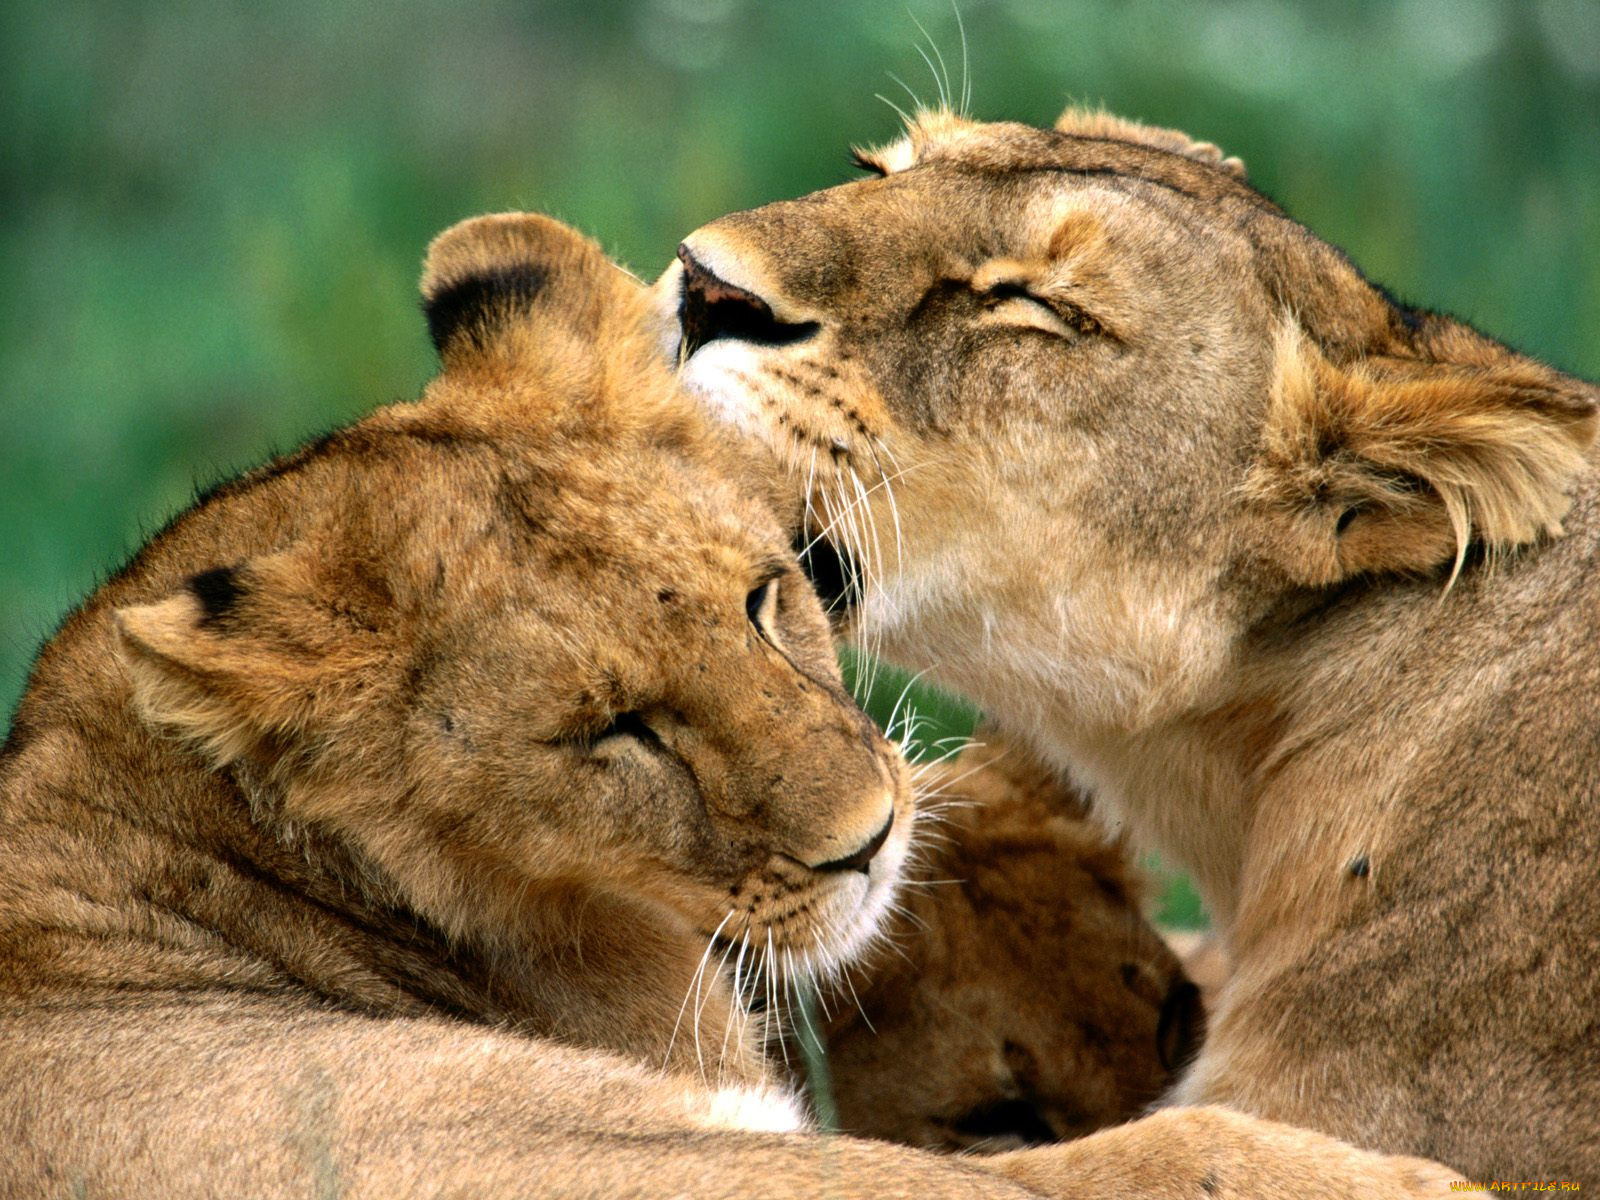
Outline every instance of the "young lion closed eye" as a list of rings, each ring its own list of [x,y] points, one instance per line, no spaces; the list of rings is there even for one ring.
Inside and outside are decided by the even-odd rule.
[[[4,1195],[491,1196],[1007,1196],[1079,1193],[1095,1179],[1065,1147],[1031,1149],[978,1164],[808,1132],[793,1099],[770,1076],[729,972],[704,968],[717,941],[736,942],[774,971],[834,968],[872,940],[898,881],[911,823],[905,766],[842,691],[825,622],[759,480],[697,417],[651,358],[642,290],[585,240],[545,218],[510,216],[467,222],[435,243],[422,286],[443,369],[417,403],[394,405],[218,489],[175,520],[73,615],[41,654],[0,759],[0,1187]],[[1327,1177],[1331,1196],[1425,1187],[1427,1165],[1366,1155],[1327,1139],[1209,1109],[1195,1119],[1208,1137],[1168,1146],[1172,1124],[1091,1150],[1090,1167],[1135,1179],[1146,1162],[1176,1159],[1170,1196],[1238,1163],[1282,1180]]]

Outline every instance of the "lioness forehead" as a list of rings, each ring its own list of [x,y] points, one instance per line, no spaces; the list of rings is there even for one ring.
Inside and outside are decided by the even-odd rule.
[[[939,165],[1002,175],[1030,172],[1070,172],[1089,177],[1121,178],[1153,184],[1196,199],[1237,202],[1276,213],[1276,205],[1243,182],[1243,170],[1236,159],[1223,159],[1213,145],[1192,142],[1181,134],[1111,119],[1064,121],[1058,128],[1047,130],[1012,122],[977,123],[945,111],[916,116],[904,137],[882,148],[855,151],[858,163],[885,176],[924,166]]]

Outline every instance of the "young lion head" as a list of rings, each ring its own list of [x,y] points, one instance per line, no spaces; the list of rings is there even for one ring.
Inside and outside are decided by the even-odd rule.
[[[515,940],[557,911],[576,921],[590,903],[621,917],[611,939],[646,963],[640,929],[660,922],[699,938],[763,946],[795,963],[826,969],[863,946],[889,903],[910,834],[909,796],[902,763],[842,688],[826,623],[757,475],[686,407],[651,349],[646,291],[587,241],[543,217],[503,216],[466,221],[434,242],[423,277],[424,307],[444,368],[417,403],[393,406],[221,491],[153,547],[115,593],[115,630],[139,711],[238,783],[262,820],[281,832],[304,831],[351,848],[373,892],[398,898],[455,937],[476,943]]]
[[[842,1130],[934,1149],[989,1152],[1073,1138],[1138,1117],[1169,1086],[1200,1045],[1206,1019],[1196,990],[1163,940],[1140,915],[1143,888],[1122,846],[1090,821],[1082,797],[1016,747],[985,729],[982,742],[948,763],[920,766],[919,789],[926,788],[923,843],[912,855],[902,904],[889,924],[887,942],[852,967],[824,998],[827,1071]]]
[[[1458,571],[1470,545],[1493,555],[1559,531],[1568,485],[1596,429],[1593,389],[1507,350],[1454,320],[1400,305],[1246,183],[1241,164],[1173,132],[1070,111],[1052,131],[925,113],[895,145],[857,155],[873,177],[718,220],[689,236],[658,288],[660,305],[680,318],[675,345],[685,383],[732,424],[773,446],[797,473],[819,526],[865,577],[858,627],[891,657],[925,666],[1014,731],[1077,729],[1076,762],[1093,761],[1093,746],[1202,703],[1242,633],[1294,594],[1375,575]],[[835,582],[860,585],[847,564]]]

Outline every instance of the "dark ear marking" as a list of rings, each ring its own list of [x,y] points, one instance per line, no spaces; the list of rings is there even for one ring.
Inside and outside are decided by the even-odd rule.
[[[549,281],[547,267],[530,263],[518,263],[488,269],[452,283],[423,298],[422,305],[432,343],[441,357],[451,341],[464,332],[481,347],[486,346],[485,334],[511,313],[529,308]]]
[[[215,628],[228,620],[245,590],[240,582],[238,568],[231,566],[221,566],[190,576],[186,586],[201,604],[202,614],[199,624],[203,628]]]

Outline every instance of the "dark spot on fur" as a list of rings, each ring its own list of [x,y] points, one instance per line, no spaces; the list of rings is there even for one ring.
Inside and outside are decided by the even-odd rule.
[[[1133,963],[1123,963],[1120,969],[1121,975],[1124,985],[1131,988],[1138,977],[1138,969]]]
[[[529,262],[490,269],[448,285],[422,301],[431,341],[440,355],[453,340],[464,333],[482,346],[486,343],[486,335],[508,311],[527,309],[545,287],[550,274],[546,268]]]
[[[1355,878],[1366,878],[1370,873],[1370,860],[1366,854],[1358,854],[1349,863],[1347,868],[1350,875]]]
[[[236,607],[243,593],[236,567],[225,566],[211,569],[191,576],[187,583],[188,588],[201,604],[202,609],[201,628],[214,628],[226,622]]]
[[[669,588],[664,588],[658,591],[657,596],[657,601],[664,604],[673,602],[677,597],[677,593],[673,590]]]
[[[1098,887],[1111,903],[1119,907],[1128,907],[1128,898],[1126,890],[1121,881],[1112,877],[1101,875],[1095,875],[1095,881]]]
[[[1214,1171],[1208,1170],[1201,1179],[1199,1184],[1201,1191],[1207,1195],[1217,1195],[1220,1191],[1220,1183]]]

